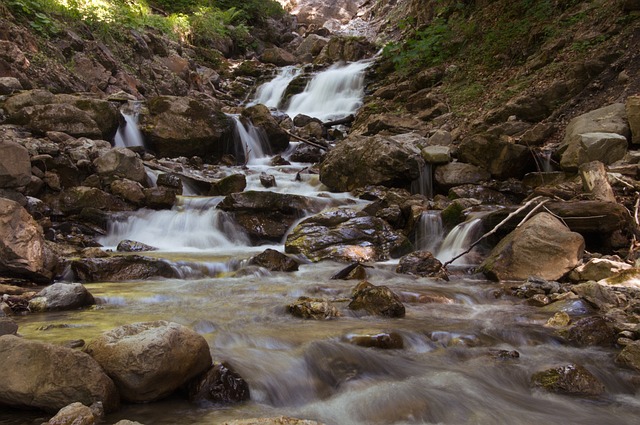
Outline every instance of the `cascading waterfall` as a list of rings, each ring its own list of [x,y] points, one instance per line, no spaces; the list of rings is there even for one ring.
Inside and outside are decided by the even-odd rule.
[[[370,65],[371,61],[361,61],[345,65],[334,65],[324,71],[317,74],[308,84],[304,91],[292,97],[289,106],[285,112],[291,117],[301,114],[317,118],[323,121],[345,117],[356,112],[361,105],[364,94],[364,77],[365,71]]]
[[[257,89],[253,100],[246,106],[252,106],[258,104],[262,104],[271,108],[278,108],[281,104],[284,93],[288,86],[301,72],[300,68],[292,66],[288,66],[282,68],[276,77],[272,80],[263,84]]]
[[[435,253],[444,239],[444,228],[441,216],[441,211],[437,210],[430,210],[422,213],[418,222],[416,232],[416,248],[420,250],[426,250]]]
[[[140,107],[140,102],[130,102],[120,110],[123,120],[123,121],[119,127],[114,138],[114,147],[144,147],[144,139],[138,127],[138,118]]]
[[[433,197],[433,165],[428,162],[420,172],[419,178],[412,182],[411,187],[411,192],[423,195],[430,199],[434,198]]]
[[[443,241],[435,256],[443,263],[449,261],[466,250],[471,244],[481,236],[480,233],[482,229],[482,220],[478,217],[459,224],[451,230]],[[451,263],[455,265],[463,265],[468,259],[464,256]]]
[[[264,163],[268,160],[268,141],[265,134],[259,129],[249,122],[245,125],[237,115],[230,115],[234,121],[234,143],[236,152],[236,156],[240,157],[240,153],[248,165],[256,165]]]

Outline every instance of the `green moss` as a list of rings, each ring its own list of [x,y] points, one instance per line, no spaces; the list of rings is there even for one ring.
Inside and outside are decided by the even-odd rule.
[[[446,228],[450,229],[454,227],[458,224],[463,222],[465,218],[463,213],[464,208],[459,202],[454,201],[442,211],[441,215],[443,224]]]

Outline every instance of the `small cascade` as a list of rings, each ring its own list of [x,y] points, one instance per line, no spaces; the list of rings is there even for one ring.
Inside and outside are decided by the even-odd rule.
[[[411,193],[416,194],[420,194],[427,197],[427,198],[432,199],[434,194],[433,191],[433,165],[428,162],[420,172],[418,179],[414,180],[411,185]]]
[[[415,247],[420,250],[425,250],[434,253],[437,251],[444,238],[444,228],[441,216],[441,211],[437,210],[430,210],[422,213],[417,226]]]
[[[288,108],[285,112],[291,117],[302,114],[317,118],[324,121],[345,117],[356,112],[361,105],[364,94],[364,77],[365,71],[372,63],[366,60],[345,65],[334,65],[324,71],[317,74],[308,84],[303,92],[292,97]]]
[[[553,172],[554,168],[552,164],[552,158],[551,160],[552,151],[550,150],[542,150],[538,152],[537,157],[539,161],[541,171],[544,172]]]
[[[442,243],[438,251],[434,255],[443,263],[449,261],[466,250],[471,244],[481,236],[480,233],[482,229],[482,221],[479,217],[459,224],[451,230]],[[451,263],[454,265],[462,265],[467,264],[468,259],[466,255]]]
[[[98,240],[104,247],[115,247],[121,240],[128,239],[138,241],[155,247],[163,251],[179,252],[190,251],[209,251],[232,252],[250,245],[249,239],[224,212],[214,207],[222,198],[199,198],[179,197],[179,203],[171,210],[157,210],[140,209],[125,219],[110,223],[108,234]]]
[[[286,89],[291,82],[300,75],[302,69],[292,66],[288,66],[282,68],[276,77],[272,80],[261,85],[256,91],[254,98],[247,106],[252,106],[258,104],[262,104],[271,108],[277,108],[279,107]]]
[[[240,158],[244,158],[248,165],[258,165],[263,163],[268,160],[267,155],[269,154],[268,150],[268,141],[266,135],[259,129],[254,126],[250,123],[244,124],[237,115],[230,115],[234,121],[234,141],[236,157]]]
[[[114,147],[134,147],[139,146],[144,147],[144,139],[138,127],[138,118],[141,102],[130,102],[120,110],[123,120],[118,129],[114,138]]]

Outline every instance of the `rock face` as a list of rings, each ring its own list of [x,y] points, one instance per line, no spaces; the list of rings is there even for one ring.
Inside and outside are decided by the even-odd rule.
[[[106,413],[118,409],[119,397],[114,383],[105,373],[97,362],[87,354],[73,349],[27,340],[13,336],[7,335],[0,337],[0,355],[3,365],[3,378],[0,382],[0,404],[23,408],[34,408],[54,412],[74,402],[80,402],[89,406],[95,402],[102,402]]]
[[[16,143],[7,141],[3,141],[0,145],[0,157],[2,160],[0,163],[0,188],[16,188],[25,186],[29,184],[31,180],[31,164],[28,151],[22,146]]]
[[[418,178],[424,166],[424,161],[421,156],[420,151],[411,144],[403,143],[400,139],[388,136],[377,135],[372,137],[352,136],[340,143],[328,153],[320,168],[320,180],[331,189],[337,191],[348,191],[368,185],[382,185],[390,187],[409,187],[412,181]]]
[[[195,332],[181,325],[164,321],[158,321],[126,325],[104,333],[89,344],[86,351],[96,360],[113,380],[123,399],[132,402],[147,402],[162,398],[170,394],[182,385],[211,366],[211,357],[206,340]]]
[[[206,400],[220,404],[229,404],[249,400],[250,398],[250,390],[247,383],[232,367],[225,363],[220,363],[213,366],[207,372],[197,379],[192,380],[187,386],[187,390],[188,396],[191,401],[199,401]]]
[[[230,119],[220,110],[220,106],[212,99],[199,99],[191,97],[158,96],[149,100],[147,107],[141,111],[139,119],[139,126],[149,146],[159,157],[176,157],[183,156],[187,157],[198,156],[205,158],[213,156],[219,157],[223,152],[222,136],[230,130],[232,124]]]
[[[603,384],[584,367],[576,364],[571,364],[535,373],[531,379],[533,386],[542,388],[550,392],[580,396],[597,396],[603,394],[605,389]]]
[[[524,280],[531,276],[535,276],[548,280],[557,280],[576,266],[581,258],[584,247],[584,240],[581,235],[570,231],[555,217],[547,213],[538,213],[520,227],[501,240],[481,265],[479,269],[492,279],[499,280]]]
[[[370,314],[395,318],[400,317],[404,317],[405,313],[405,308],[398,296],[385,286],[375,286],[364,280],[358,284],[355,290],[353,298],[347,308],[358,311],[364,311]]]
[[[313,261],[328,259],[351,262],[356,261],[377,261],[403,255],[412,249],[411,244],[405,236],[393,230],[388,223],[380,218],[369,216],[364,213],[345,209],[331,209],[301,221],[288,235],[285,244],[285,252],[293,254],[301,254]]]
[[[34,298],[29,301],[29,310],[34,311],[70,310],[94,304],[95,300],[91,293],[80,283],[56,283],[44,289]]]
[[[9,276],[23,277],[40,282],[49,282],[54,274],[54,269],[58,260],[45,244],[42,229],[25,209],[15,202],[4,198],[0,198],[0,271]]]

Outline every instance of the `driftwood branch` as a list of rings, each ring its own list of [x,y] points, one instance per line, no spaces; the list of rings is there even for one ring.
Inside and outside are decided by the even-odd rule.
[[[310,141],[300,137],[296,135],[285,129],[284,131],[291,137],[304,143],[309,145],[323,150],[329,149],[325,146],[319,143]]]
[[[537,196],[527,202],[519,208],[512,212],[499,223],[490,231],[486,233],[474,242],[463,252],[457,255],[450,260],[444,263],[442,268],[445,268],[459,258],[467,254],[477,245],[483,240],[488,237],[496,233],[499,228],[510,220],[511,218],[527,208],[532,204],[539,200],[542,196]],[[539,208],[542,203],[533,208],[535,209]],[[529,213],[525,218],[529,217]],[[525,220],[523,219],[521,223]]]
[[[351,123],[355,120],[355,116],[352,114],[344,118],[337,120],[326,122],[322,124],[325,127],[331,127],[336,125],[347,124]]]

